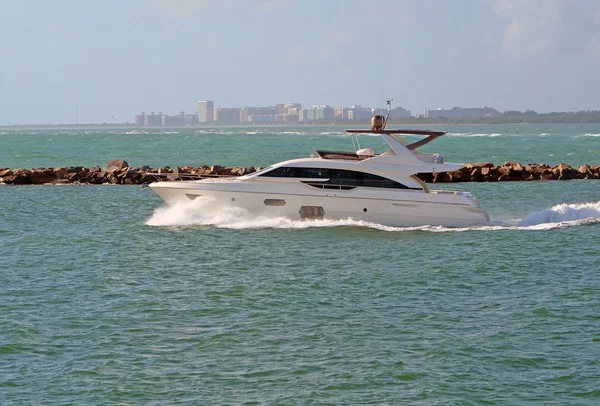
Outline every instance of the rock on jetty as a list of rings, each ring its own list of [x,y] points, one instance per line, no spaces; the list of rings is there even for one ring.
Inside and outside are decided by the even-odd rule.
[[[12,169],[6,168],[0,169],[0,183],[13,185],[70,184],[149,184],[160,179],[173,180],[183,180],[205,176],[240,176],[254,172],[261,168],[249,167],[228,167],[219,165],[194,167],[186,166],[174,168],[167,167],[161,168],[152,168],[148,166],[130,167],[126,161],[115,159],[102,168],[98,166],[87,168],[79,166],[71,167],[24,169]],[[459,170],[450,172],[418,173],[419,178],[428,183],[489,182],[508,181],[555,180],[590,179],[600,179],[600,165],[581,165],[576,169],[565,163],[552,167],[546,164],[529,164],[525,166],[515,162],[507,162],[497,167],[491,162],[483,163],[467,164]]]
[[[428,183],[476,182],[519,181],[546,180],[600,179],[600,165],[595,165],[591,166],[586,164],[581,165],[576,169],[567,164],[562,163],[553,167],[547,164],[529,164],[524,166],[516,162],[506,162],[499,166],[495,166],[490,162],[483,163],[479,162],[474,164],[467,163],[464,167],[457,171],[433,173],[422,173],[417,175],[423,180]]]

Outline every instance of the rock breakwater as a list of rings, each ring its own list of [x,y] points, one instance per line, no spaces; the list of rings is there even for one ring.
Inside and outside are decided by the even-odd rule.
[[[15,169],[6,168],[0,169],[0,183],[14,185],[71,184],[124,184],[129,185],[148,184],[161,179],[168,180],[186,180],[206,176],[239,176],[252,173],[259,169],[252,166],[248,167],[230,167],[218,165],[193,167],[189,166],[177,167],[152,168],[148,166],[130,167],[126,161],[120,160],[111,161],[103,168],[97,166],[88,168],[80,166],[69,167],[26,169],[21,168]],[[496,166],[492,162],[468,164],[459,170],[450,172],[428,173],[417,174],[419,178],[428,183],[491,182],[512,181],[600,179],[600,165],[591,165],[583,164],[576,168],[564,163],[554,166],[543,164],[531,164],[525,165],[515,162],[506,162],[502,165]]]

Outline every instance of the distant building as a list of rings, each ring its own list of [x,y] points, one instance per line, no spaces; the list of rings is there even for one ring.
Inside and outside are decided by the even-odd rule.
[[[334,109],[327,105],[318,105],[308,108],[299,110],[299,121],[306,122],[310,121],[325,120],[333,120],[334,116]]]
[[[168,115],[163,115],[161,119],[162,121],[162,125],[165,126],[171,126],[184,125],[185,123],[185,119],[184,121],[185,113],[181,111],[179,115],[170,116]]]
[[[143,112],[139,115],[136,115],[135,117],[135,121],[136,125],[141,126],[145,125],[145,112]]]
[[[248,107],[244,107],[240,109],[240,113],[239,118],[240,123],[244,123],[247,122],[248,118]]]
[[[135,116],[135,121],[136,125],[143,126],[179,126],[197,124],[197,114],[185,114],[184,112],[180,112],[178,115],[168,116],[170,115],[165,115],[160,112],[156,115],[153,111],[149,116],[143,112],[141,114]]]
[[[145,115],[144,118],[144,125],[147,126],[158,126],[162,125],[162,112],[157,113],[156,115],[153,111],[150,115]]]
[[[239,117],[240,116],[239,120],[241,123],[250,122],[249,116],[276,116],[276,106],[256,107],[249,107],[247,106],[240,109]]]
[[[299,122],[299,115],[297,114],[285,114],[283,117],[283,121],[285,122],[292,123],[292,122],[295,123]]]
[[[302,107],[303,106],[299,103],[288,103],[284,105],[284,114],[288,114],[292,115],[295,114],[299,114],[297,113]]]
[[[502,113],[495,109],[486,106],[481,108],[465,108],[455,107],[449,110],[440,109],[432,110],[424,110],[424,117],[429,118],[439,118],[446,117],[444,118],[482,117],[494,117],[502,115]]]
[[[411,116],[411,111],[405,109],[401,107],[397,107],[389,111],[389,119],[393,119],[410,118]],[[385,115],[384,116],[388,114],[388,110],[384,110],[381,114]]]
[[[364,107],[359,105],[352,105],[351,108],[347,109],[347,119],[352,120],[361,120],[370,119],[374,114],[373,109]]]
[[[334,110],[334,117],[337,119],[347,119],[347,113],[348,109],[345,107],[336,107]]]
[[[169,116],[167,115],[163,115],[162,118],[163,125],[178,126],[197,124],[197,114],[186,114],[182,111],[177,115]]]
[[[255,115],[248,115],[247,117],[247,121],[248,123],[257,124],[269,124],[275,122],[276,118],[276,114],[259,114]]]
[[[321,105],[319,106],[315,106],[315,116],[316,120],[332,120],[334,117],[334,110],[332,107],[325,105]]]
[[[185,114],[184,117],[184,121],[185,125],[190,125],[199,123],[198,122],[198,118],[197,114]]]
[[[240,124],[240,118],[241,108],[224,108],[218,107],[214,112],[214,121],[219,124]]]
[[[198,122],[203,123],[212,122],[214,119],[214,102],[206,100],[204,101],[198,101]]]
[[[307,109],[300,109],[298,112],[299,122],[304,122],[308,121],[306,115],[307,113]]]

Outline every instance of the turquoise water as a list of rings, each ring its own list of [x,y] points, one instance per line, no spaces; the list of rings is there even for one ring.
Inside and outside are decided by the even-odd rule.
[[[297,127],[257,127],[181,129],[164,130],[64,131],[0,131],[0,167],[18,168],[72,166],[103,166],[111,159],[124,159],[133,166],[149,165],[153,167],[213,164],[236,166],[264,166],[284,160],[308,156],[318,149],[353,150],[351,138],[339,127],[322,127],[301,126]],[[517,161],[523,163],[546,163],[554,165],[564,162],[575,166],[584,163],[597,165],[600,161],[600,124],[558,124],[535,125],[462,125],[435,127],[450,133],[423,148],[422,152],[442,152],[448,161],[461,162],[491,161],[498,165],[506,161]],[[379,136],[363,135],[358,138],[362,147],[375,147],[376,152],[383,152],[388,146]]]
[[[245,212],[196,200],[186,206],[167,208],[152,191],[136,186],[0,186],[0,404],[209,404],[414,404],[418,405],[523,404],[596,405],[600,403],[600,255],[600,181],[553,182],[471,183],[459,185],[475,193],[494,220],[488,227],[453,229],[423,227],[405,229],[358,222],[307,222],[252,217]],[[134,165],[200,164],[263,165],[323,148],[348,149],[348,141],[334,128],[297,128],[301,134],[283,134],[288,129],[243,135],[249,129],[235,128],[212,134],[181,131],[177,134],[32,133],[0,135],[0,167],[103,165],[108,159],[124,158]],[[599,164],[600,126],[583,128],[518,126],[497,127],[461,125],[452,135],[428,145],[430,151],[442,152],[448,161],[503,161]],[[372,141],[377,148],[378,138],[361,137],[361,146]]]

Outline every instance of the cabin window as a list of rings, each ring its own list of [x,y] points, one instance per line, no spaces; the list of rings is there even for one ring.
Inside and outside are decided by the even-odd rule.
[[[258,176],[273,177],[280,177],[284,178],[291,177],[298,178],[327,179],[329,176],[329,169],[319,168],[307,168],[285,167],[280,167],[273,170],[260,175]]]
[[[375,175],[371,174],[363,173],[363,186],[381,188],[407,188],[407,187],[399,183],[392,180]]]
[[[338,185],[357,186],[358,184],[358,178],[360,173],[354,171],[333,169],[329,171],[331,174],[329,183],[334,185]]]
[[[268,172],[264,173],[258,176],[271,177],[278,177],[282,178],[291,177],[296,177],[295,172],[296,174],[296,168],[290,167],[279,167]]]
[[[308,168],[298,168],[299,172],[297,177],[302,178],[316,178],[325,179],[329,178],[330,169]]]
[[[294,178],[315,179],[314,183],[315,181],[320,183],[311,185],[327,189],[331,188],[347,190],[359,186],[378,188],[416,189],[421,190],[421,188],[410,188],[398,182],[376,175],[355,171],[338,169],[314,168],[280,167],[258,176],[286,178]],[[317,181],[316,179],[323,179],[323,181]],[[332,185],[331,187],[326,185]]]

